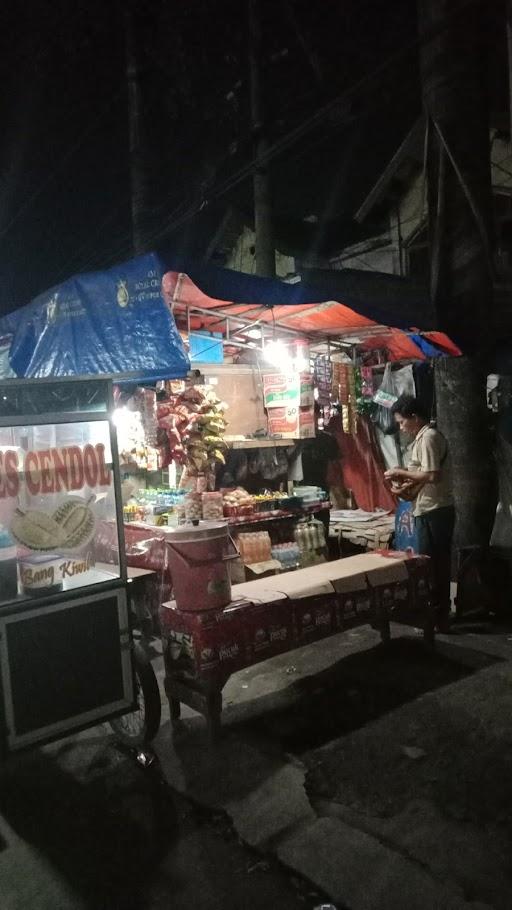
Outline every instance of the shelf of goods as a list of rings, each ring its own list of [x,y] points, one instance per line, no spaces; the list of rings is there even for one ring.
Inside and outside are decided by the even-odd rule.
[[[304,515],[314,514],[320,511],[332,508],[329,500],[316,503],[308,504],[293,510],[277,510],[269,512],[262,511],[253,513],[254,514],[238,517],[228,518],[228,523],[230,527],[236,527],[249,524],[265,523],[278,520],[294,518],[298,519]]]
[[[267,438],[269,437],[258,438],[234,439],[236,438],[225,437],[225,441],[229,448],[238,449],[288,447],[292,446],[296,443],[295,439],[275,437],[277,438]]]

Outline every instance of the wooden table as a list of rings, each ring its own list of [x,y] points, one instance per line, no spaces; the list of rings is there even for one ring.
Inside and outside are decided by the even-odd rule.
[[[382,515],[384,516],[363,522],[338,521],[332,520],[330,525],[329,536],[337,541],[340,554],[343,548],[343,540],[351,544],[369,551],[388,548],[394,533],[395,525],[395,515]]]

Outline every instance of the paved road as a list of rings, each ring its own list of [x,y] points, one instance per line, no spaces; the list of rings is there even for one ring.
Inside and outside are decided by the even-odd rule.
[[[206,747],[204,720],[185,710],[182,735],[172,736],[165,702],[162,728],[155,744],[158,760],[145,770],[119,748],[105,726],[19,757],[0,771],[0,910],[138,910],[314,908],[329,896],[339,909],[358,910],[482,910],[486,907],[508,910],[512,889],[509,858],[512,845],[512,632],[493,628],[440,641],[436,656],[425,655],[414,632],[385,650],[376,648],[377,634],[368,628],[345,634],[259,665],[233,677],[225,688],[225,736],[214,753]],[[161,678],[161,658],[154,661]]]
[[[131,756],[119,752],[107,730],[100,728],[23,757],[0,773],[0,910],[163,910],[226,910],[253,910],[311,908],[322,902],[318,891],[279,864],[276,860],[243,846],[225,813],[205,810],[174,792],[164,781],[157,763],[144,771]]]

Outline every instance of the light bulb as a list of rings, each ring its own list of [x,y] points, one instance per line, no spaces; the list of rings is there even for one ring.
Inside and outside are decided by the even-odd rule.
[[[293,365],[295,372],[306,372],[309,368],[309,362],[303,357],[300,355],[295,358]]]
[[[112,420],[117,429],[118,428],[124,426],[127,422],[128,410],[125,405],[114,410],[112,414]]]
[[[284,372],[291,369],[292,361],[288,350],[285,344],[279,340],[272,340],[265,346],[264,355],[265,361],[280,368],[281,372]]]

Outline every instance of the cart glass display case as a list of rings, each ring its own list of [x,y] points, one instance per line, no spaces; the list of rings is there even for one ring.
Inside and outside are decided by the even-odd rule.
[[[3,717],[0,746],[4,752],[67,733],[73,729],[104,720],[131,707],[133,694],[120,486],[115,431],[110,418],[113,409],[111,384],[106,380],[13,380],[0,385],[0,650]],[[117,528],[108,565],[95,564],[94,541],[99,523],[105,521]]]
[[[109,420],[85,421],[0,427],[0,603],[15,597],[37,597],[62,590],[66,591],[107,580],[105,573],[97,570],[94,564],[94,539],[97,523],[102,520],[116,523],[116,500]],[[120,577],[118,535],[108,577]]]

